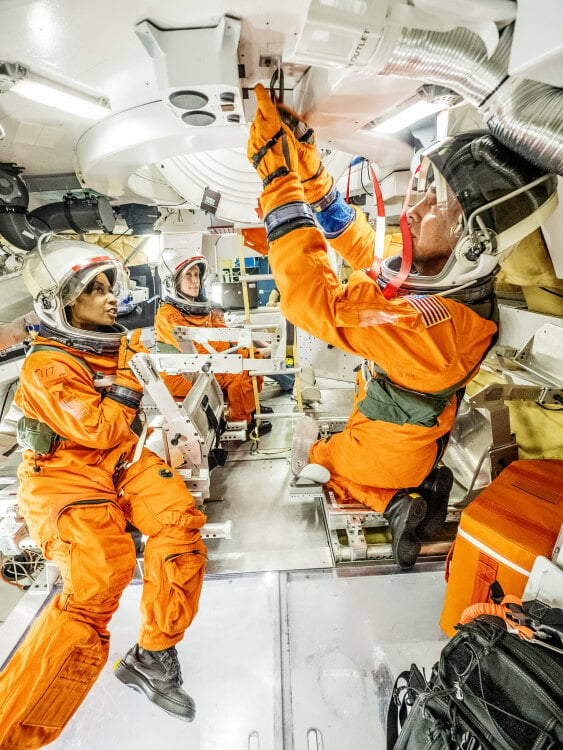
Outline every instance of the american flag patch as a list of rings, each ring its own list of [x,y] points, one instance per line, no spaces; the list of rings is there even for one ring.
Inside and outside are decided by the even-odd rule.
[[[402,299],[407,302],[419,312],[421,313],[425,327],[430,327],[451,318],[451,315],[443,301],[437,296],[429,295],[408,295]]]

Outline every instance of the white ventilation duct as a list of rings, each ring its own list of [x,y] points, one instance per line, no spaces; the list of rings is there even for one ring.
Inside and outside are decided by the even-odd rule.
[[[513,41],[514,23],[507,24],[499,35],[496,24],[510,23],[516,16],[516,4],[505,0],[473,0],[472,4],[429,0],[414,0],[409,6],[402,0],[383,0],[378,5],[380,12],[386,11],[385,23],[378,17],[371,26],[363,23],[363,0],[344,0],[336,6],[328,6],[320,0],[313,0],[303,34],[290,58],[294,62],[313,62],[326,68],[345,65],[347,70],[363,77],[374,74],[444,86],[459,94],[479,111],[493,134],[508,147],[547,170],[563,174],[563,89],[540,81],[509,76],[509,60]],[[558,26],[558,20],[545,13],[544,24]],[[315,98],[313,94],[304,109],[315,109]],[[563,21],[563,5],[559,4],[558,17]],[[530,2],[522,0],[527,10]]]
[[[447,33],[407,28],[402,29],[397,43],[387,56],[387,62],[381,67],[380,74],[410,78],[423,78],[426,82],[447,86],[461,95],[481,112],[492,133],[502,143],[546,170],[563,174],[563,91],[547,84],[508,76],[508,64],[513,34],[513,26],[504,29],[494,54],[488,59],[485,47],[480,38],[466,29],[459,28]]]

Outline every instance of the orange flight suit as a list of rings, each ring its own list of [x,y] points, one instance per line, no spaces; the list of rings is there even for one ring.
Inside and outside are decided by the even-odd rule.
[[[51,455],[39,456],[26,449],[19,470],[19,507],[31,534],[47,559],[54,561],[62,574],[63,590],[43,610],[23,642],[0,675],[0,749],[5,750],[34,750],[55,740],[70,719],[103,669],[109,652],[109,622],[135,570],[136,556],[133,540],[125,530],[127,520],[148,537],[144,555],[144,582],[141,600],[141,624],[137,642],[146,649],[163,650],[179,642],[197,611],[207,553],[198,531],[206,521],[181,479],[156,455],[144,448],[138,460],[131,464],[138,439],[130,428],[137,411],[100,394],[94,387],[93,375],[80,362],[63,352],[32,351],[24,361],[15,400],[27,416],[48,424],[61,438]],[[81,358],[96,373],[114,375],[118,356],[98,356],[75,350],[39,336],[34,343],[59,347]]]
[[[186,315],[169,303],[163,303],[155,315],[155,334],[157,342],[168,344],[180,350],[178,343],[173,334],[173,329],[177,326],[216,327],[226,327],[222,312],[216,309],[211,309],[207,315]],[[246,371],[239,373],[217,373],[215,377],[221,389],[225,393],[229,408],[228,420],[233,421],[243,421],[250,422],[256,407],[252,379]],[[180,375],[167,377],[166,384],[175,397],[184,397],[191,387],[191,383]],[[219,352],[231,348],[232,344],[228,342],[220,342],[214,341],[209,344]],[[194,342],[198,353],[207,353],[205,348],[200,344]],[[258,392],[262,389],[263,377],[257,377]],[[248,357],[248,349],[239,349],[238,353]],[[259,354],[255,352],[255,357],[260,358]]]
[[[463,382],[478,365],[491,342],[497,326],[478,315],[468,307],[445,297],[428,297],[421,303],[414,294],[386,300],[377,284],[364,271],[354,270],[346,286],[342,286],[329,266],[326,240],[316,228],[301,227],[270,243],[269,259],[281,297],[281,310],[286,318],[317,338],[378,365],[394,384],[423,393],[434,393]],[[456,413],[455,398],[443,409],[434,426],[405,423],[396,424],[366,417],[357,408],[364,395],[362,378],[359,374],[354,408],[344,431],[313,444],[309,459],[326,467],[331,473],[330,484],[341,502],[356,500],[382,513],[397,490],[418,486],[430,472],[437,457],[437,439],[451,430]],[[375,233],[361,211],[356,210],[356,219],[337,237],[329,242],[355,269],[370,268],[373,262]],[[435,309],[429,314],[423,310],[428,300]],[[391,244],[398,245],[400,236],[392,238]]]

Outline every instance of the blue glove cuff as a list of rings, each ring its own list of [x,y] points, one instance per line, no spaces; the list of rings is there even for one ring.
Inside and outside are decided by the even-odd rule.
[[[342,234],[347,227],[354,221],[356,215],[352,206],[348,205],[339,191],[336,191],[336,197],[327,209],[316,211],[315,216],[326,238],[335,238]]]

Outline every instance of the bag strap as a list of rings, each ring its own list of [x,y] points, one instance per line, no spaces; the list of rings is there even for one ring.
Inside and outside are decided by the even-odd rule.
[[[424,690],[427,686],[427,682],[419,668],[413,663],[409,669],[401,672],[395,681],[388,707],[386,727],[386,750],[393,750],[399,736],[400,731],[404,725],[408,714],[408,710],[414,702],[412,698],[413,691],[417,694]],[[406,685],[399,685],[403,681]]]
[[[406,696],[399,697],[401,689],[406,690],[406,687],[401,688],[399,684],[402,680],[408,684],[409,670],[404,670],[397,678],[394,684],[390,701],[388,706],[386,728],[386,750],[393,750],[399,735],[399,729],[404,723],[406,716]]]

